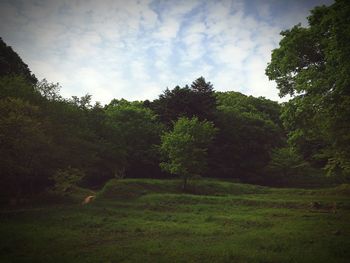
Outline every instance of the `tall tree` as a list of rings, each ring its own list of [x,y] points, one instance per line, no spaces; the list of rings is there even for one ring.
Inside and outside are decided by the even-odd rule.
[[[197,79],[191,84],[191,89],[194,93],[194,98],[193,102],[192,107],[194,107],[196,115],[199,119],[203,120],[207,119],[208,120],[213,120],[214,118],[214,114],[216,107],[216,100],[214,91],[213,86],[210,82],[205,82],[207,81],[203,78],[205,77],[201,77]]]
[[[147,103],[150,108],[156,112],[162,122],[169,126],[179,118],[182,117],[189,117],[187,118],[197,117],[201,120],[209,120],[213,122],[216,108],[216,102],[215,95],[212,84],[210,82],[206,82],[204,78],[200,77],[191,84],[191,87],[187,86],[182,88],[177,86],[172,90],[166,89],[163,94],[160,95],[159,98],[150,103]]]
[[[193,97],[193,93],[188,86],[182,87],[177,86],[172,90],[166,89],[159,97],[159,98],[150,103],[149,107],[158,115],[162,123],[166,124],[167,126],[171,126],[173,121],[175,121],[180,117],[191,117],[195,115],[195,112],[192,106]]]
[[[316,154],[328,160],[327,168],[330,174],[341,173],[350,174],[350,58],[350,2],[346,0],[337,0],[329,7],[324,6],[316,7],[308,18],[309,27],[305,28],[298,25],[281,33],[283,37],[278,48],[272,51],[271,62],[266,69],[266,73],[271,80],[275,80],[281,96],[289,94],[295,98],[291,102],[293,110],[288,107],[284,114],[285,123],[302,116],[306,118],[304,122],[296,122],[290,130],[290,136],[294,144],[298,147],[298,141],[305,141],[314,148],[318,146],[314,142],[323,146]]]

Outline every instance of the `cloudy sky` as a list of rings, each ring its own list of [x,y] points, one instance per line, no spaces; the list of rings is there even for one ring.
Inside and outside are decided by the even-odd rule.
[[[309,10],[317,5],[332,4],[332,0],[168,0],[37,0],[0,0],[0,35],[7,44],[12,46],[39,79],[45,78],[51,82],[58,82],[62,85],[61,94],[66,97],[74,95],[81,96],[87,93],[92,94],[95,100],[107,103],[113,98],[124,98],[130,100],[154,99],[167,87],[172,88],[177,85],[183,86],[202,76],[214,84],[214,88],[219,91],[236,90],[248,95],[261,96],[279,101],[278,93],[274,82],[270,82],[264,74],[265,68],[270,59],[271,50],[277,47],[280,39],[279,32],[300,22],[305,25]]]

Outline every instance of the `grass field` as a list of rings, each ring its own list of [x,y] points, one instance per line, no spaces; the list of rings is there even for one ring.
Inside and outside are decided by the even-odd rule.
[[[73,196],[71,200],[55,204],[27,205],[26,207],[2,209],[1,214],[0,239],[0,262],[350,262],[350,186],[344,185],[329,189],[310,190],[296,189],[279,189],[211,180],[199,180],[190,183],[189,193],[185,194],[180,192],[180,182],[176,180],[159,180],[132,179],[128,180],[112,180],[98,193],[95,202],[84,206],[80,205],[83,194]],[[318,208],[310,206],[311,202],[319,202]]]

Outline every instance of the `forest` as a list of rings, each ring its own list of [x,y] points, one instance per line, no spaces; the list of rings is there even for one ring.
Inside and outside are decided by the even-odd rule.
[[[340,1],[331,7],[316,7],[309,18],[310,27],[304,28],[298,25],[281,33],[283,37],[278,48],[273,51],[266,73],[269,78],[276,81],[281,96],[291,95],[289,102],[279,103],[261,97],[257,98],[232,91],[218,93],[210,82],[201,77],[183,87],[176,86],[172,89],[167,89],[153,101],[130,101],[114,99],[108,104],[93,103],[91,94],[80,97],[64,98],[60,95],[60,86],[44,79],[39,81],[14,50],[1,40],[1,95],[0,100],[1,116],[0,123],[1,153],[1,188],[2,198],[26,196],[54,187],[59,182],[72,180],[82,186],[97,189],[113,177],[132,178],[170,178],[174,175],[187,178],[199,176],[230,179],[256,184],[276,186],[295,186],[330,185],[349,181],[350,172],[349,67],[349,29],[347,3]],[[204,122],[208,126],[200,127]]]
[[[78,189],[88,189],[86,193],[96,193],[102,189],[101,196],[114,184],[118,184],[116,197],[125,192],[127,199],[143,195],[135,184],[139,182],[146,190],[161,193],[178,191],[172,182],[178,182],[184,194],[194,194],[190,202],[209,202],[209,198],[195,201],[197,194],[211,193],[210,184],[222,194],[248,193],[267,193],[282,199],[282,192],[276,188],[303,188],[315,189],[335,187],[341,184],[345,192],[350,181],[350,9],[349,1],[339,0],[332,5],[315,7],[308,18],[308,27],[297,25],[283,32],[279,47],[272,51],[270,63],[266,66],[266,76],[276,82],[281,97],[290,96],[290,101],[281,103],[261,97],[248,96],[236,91],[218,92],[208,79],[200,76],[184,87],[167,88],[155,100],[135,101],[114,99],[105,105],[94,101],[91,94],[66,98],[60,95],[60,85],[45,79],[39,81],[18,54],[0,38],[0,203],[2,207],[26,205],[39,196],[59,195],[66,196]],[[312,209],[322,209],[329,212],[334,205],[311,202]],[[160,203],[158,207],[167,207],[175,197],[167,194],[167,204],[156,198],[148,201]],[[241,190],[233,190],[225,182],[243,183]],[[207,215],[205,222],[222,222],[216,215]],[[258,198],[241,203],[249,207],[263,201]],[[344,248],[337,256],[346,258],[345,246],[339,245]],[[295,191],[312,197],[316,192]],[[134,231],[139,232],[146,231],[141,223]],[[227,256],[227,262],[243,259]],[[347,200],[344,196],[342,208],[347,209]],[[204,191],[199,185],[209,180]],[[148,208],[145,200],[140,209]],[[274,262],[288,262],[278,258]],[[190,185],[197,185],[196,190]]]

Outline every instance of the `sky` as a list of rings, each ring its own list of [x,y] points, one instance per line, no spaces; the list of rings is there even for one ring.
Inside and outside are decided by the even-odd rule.
[[[167,0],[4,0],[0,0],[0,37],[18,53],[38,79],[46,78],[50,82],[61,84],[61,94],[65,97],[93,94],[93,100],[108,103],[112,98],[132,100],[156,99],[167,88],[172,89],[177,85],[182,86],[189,84],[201,76],[212,83],[216,91],[239,91],[246,95],[261,96],[274,100],[283,101],[278,95],[276,84],[265,76],[265,69],[271,57],[271,51],[277,47],[281,38],[279,32],[300,23],[306,27],[309,10],[318,5],[331,5],[333,0]]]

